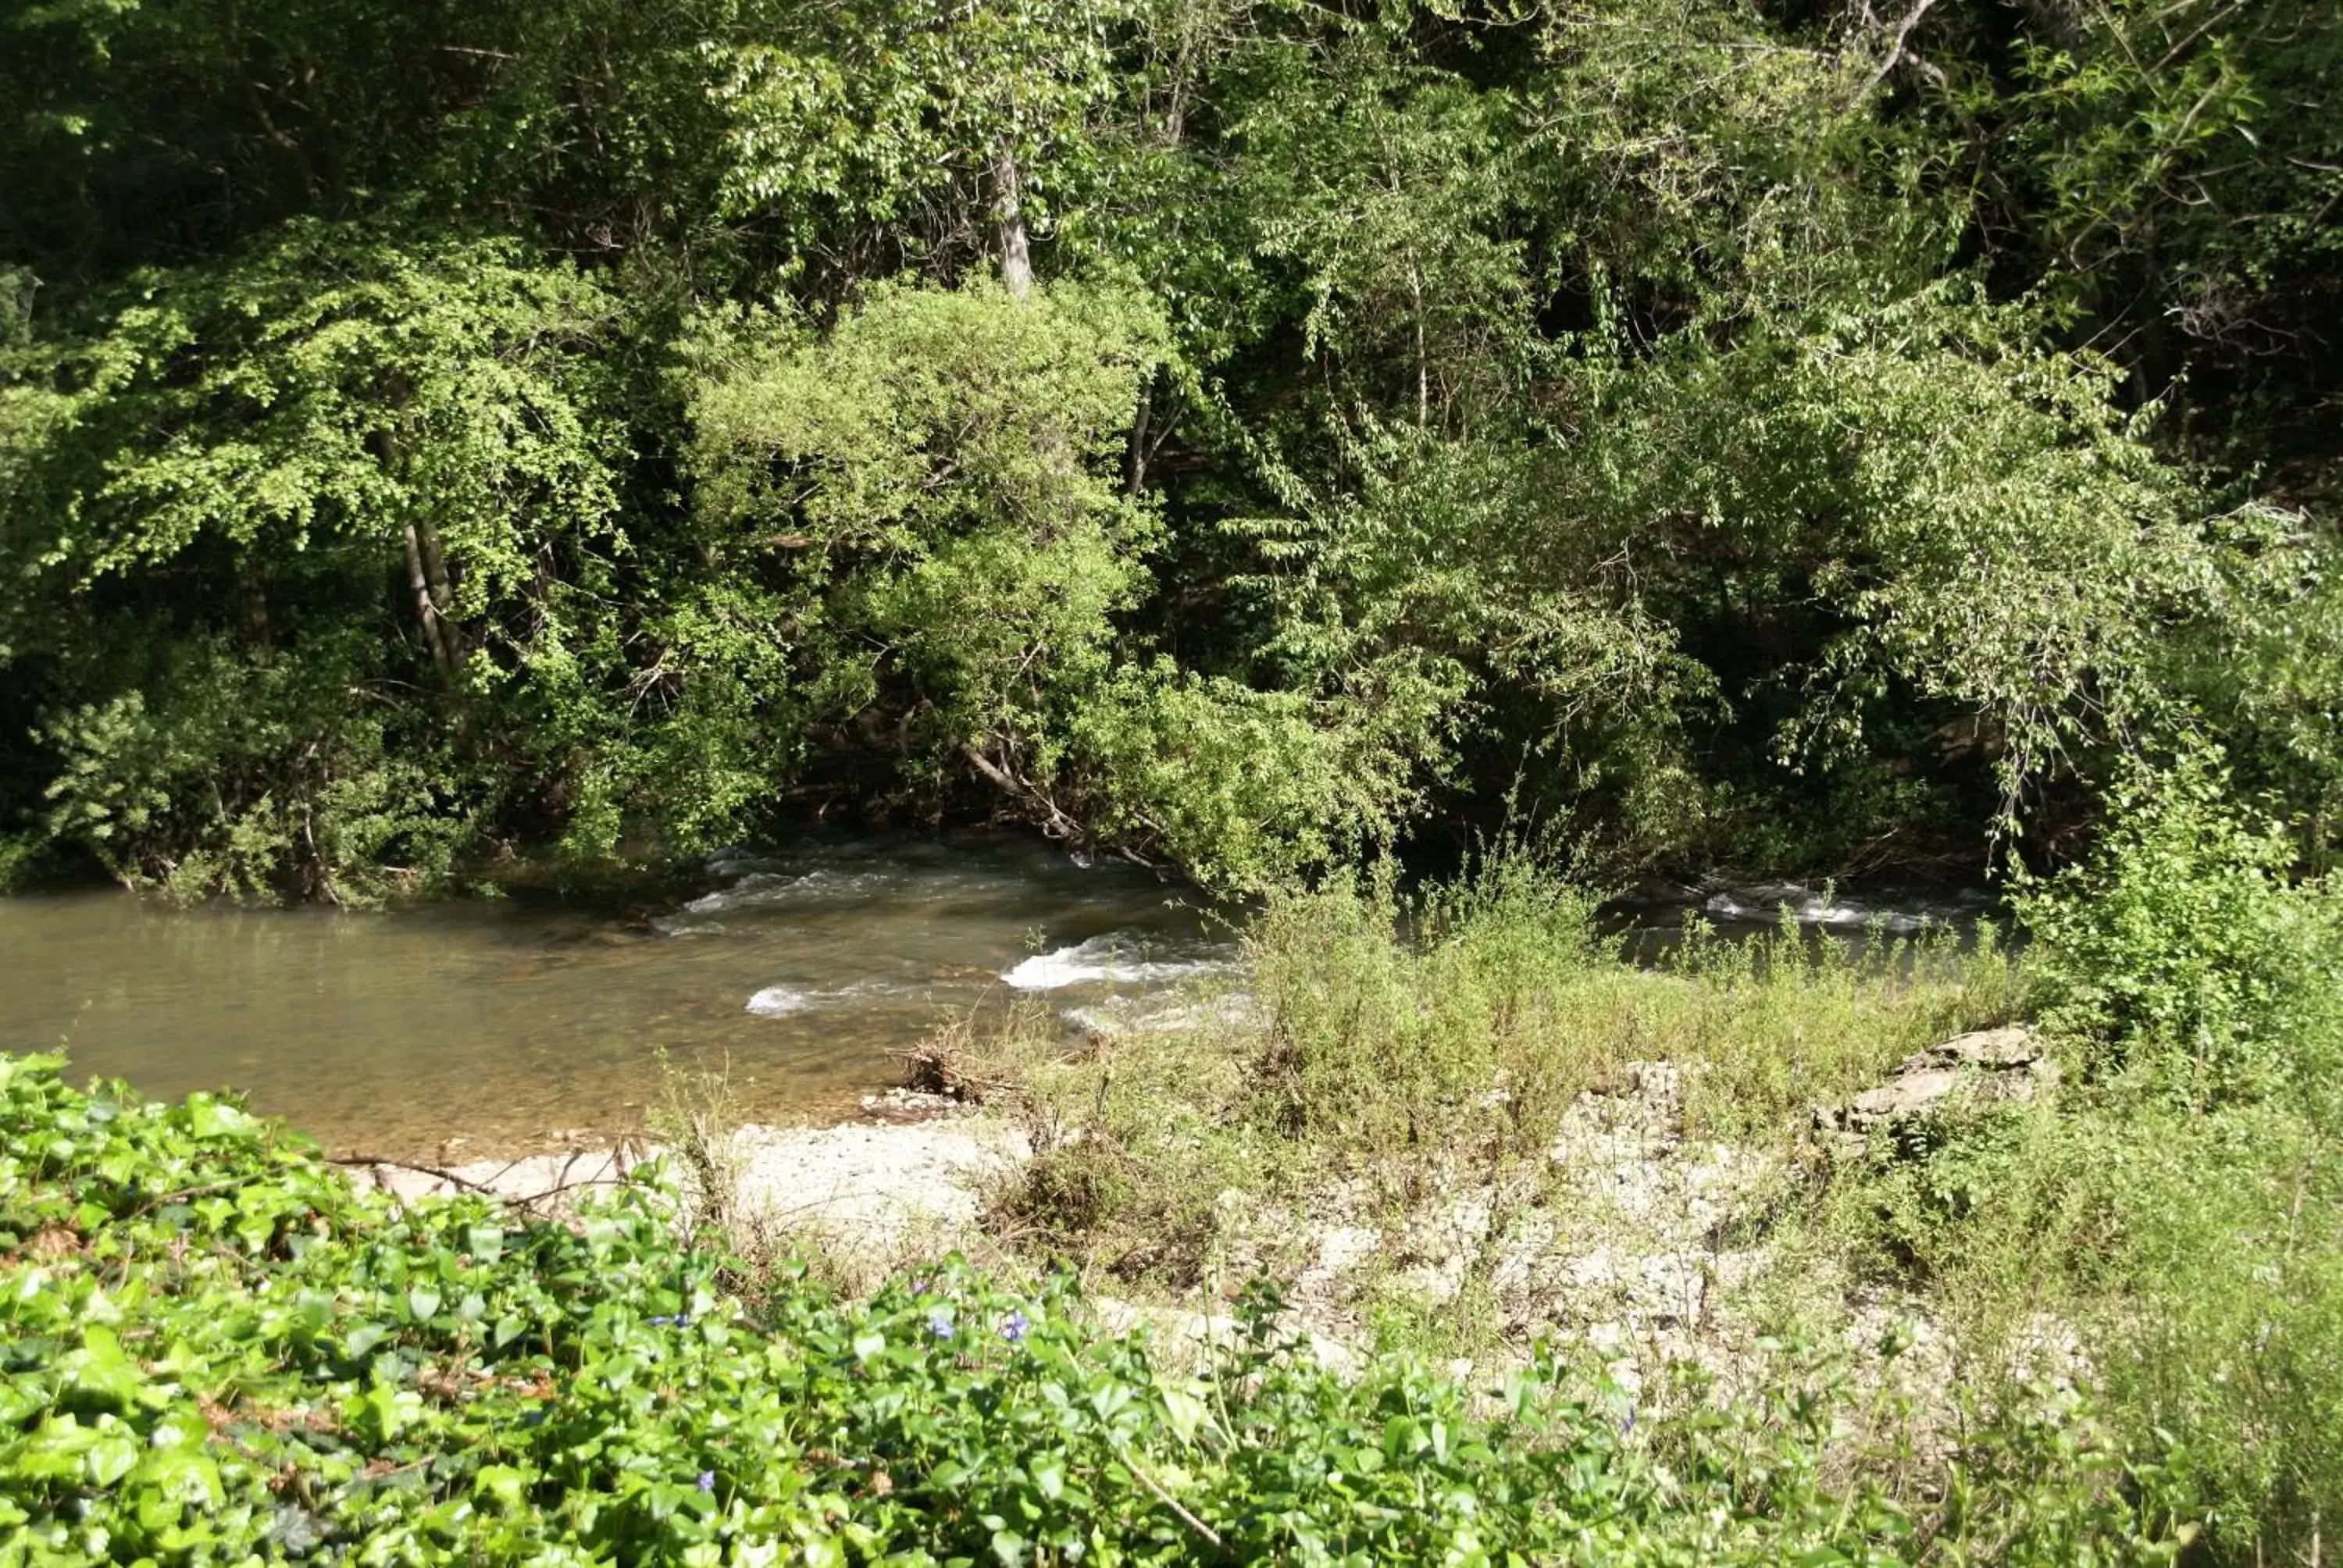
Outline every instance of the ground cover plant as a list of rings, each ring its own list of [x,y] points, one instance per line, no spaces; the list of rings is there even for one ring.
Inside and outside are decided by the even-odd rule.
[[[0,1564],[351,1561],[677,1563],[1355,1561],[1636,1563],[1994,1561],[2057,1563],[2165,1557],[2176,1522],[2155,1503],[2154,1472],[2126,1468],[2079,1410],[1986,1431],[1946,1461],[1851,1470],[1832,1447],[1827,1402],[1802,1385],[1759,1407],[1648,1412],[1544,1356],[1480,1395],[1393,1358],[1344,1381],[1274,1347],[1265,1328],[1201,1375],[1159,1365],[1143,1342],[1101,1335],[1064,1281],[992,1282],[950,1263],[850,1302],[784,1264],[750,1274],[721,1248],[684,1244],[669,1202],[641,1190],[565,1224],[530,1221],[478,1198],[399,1203],[355,1190],[297,1138],[209,1095],[161,1106],[116,1086],[71,1090],[50,1058],[0,1057]]]

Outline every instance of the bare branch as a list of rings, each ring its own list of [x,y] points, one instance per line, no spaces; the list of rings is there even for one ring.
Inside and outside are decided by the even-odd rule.
[[[1887,48],[1863,90],[1865,96],[1877,89],[1903,57],[1906,42],[1918,23],[1936,4],[1936,0],[1916,0],[1915,4],[1896,26]]]

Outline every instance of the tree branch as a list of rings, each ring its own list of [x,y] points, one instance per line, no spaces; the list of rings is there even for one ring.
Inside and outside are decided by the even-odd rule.
[[[1886,51],[1863,89],[1864,96],[1876,90],[1904,56],[1905,47],[1910,35],[1923,17],[1936,5],[1936,0],[1916,0],[1895,28]]]

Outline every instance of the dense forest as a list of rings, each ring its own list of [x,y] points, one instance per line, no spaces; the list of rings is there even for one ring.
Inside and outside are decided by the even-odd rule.
[[[1685,0],[1536,5],[1209,0],[15,0],[0,25],[0,859],[207,890],[347,900],[437,883],[526,848],[694,849],[814,811],[1010,817],[1228,886],[1261,886],[1370,844],[1530,819],[1578,840],[1613,872],[1724,866],[1847,873],[2057,849],[2125,759],[2216,745],[2323,866],[2343,801],[2343,590],[2332,582],[2343,407],[2343,9],[2317,0]]]

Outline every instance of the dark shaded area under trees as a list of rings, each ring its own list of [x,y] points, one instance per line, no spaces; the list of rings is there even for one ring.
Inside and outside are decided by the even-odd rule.
[[[432,883],[527,843],[691,849],[831,803],[882,813],[1004,812],[1232,885],[1261,885],[1393,836],[1466,833],[1520,812],[1591,842],[1612,869],[1723,865],[1823,872],[1982,860],[1993,842],[2051,842],[2118,756],[2208,733],[2326,864],[2342,791],[2343,607],[2329,582],[2338,480],[2343,12],[2315,2],[1544,6],[719,1],[709,5],[151,0],[11,5],[0,26],[0,866],[87,861],[176,888],[346,899]]]

